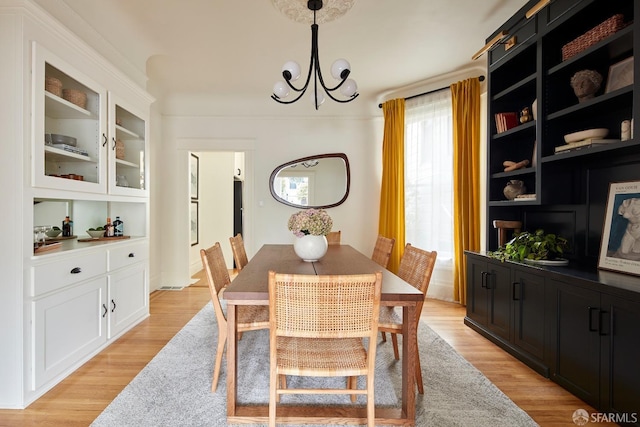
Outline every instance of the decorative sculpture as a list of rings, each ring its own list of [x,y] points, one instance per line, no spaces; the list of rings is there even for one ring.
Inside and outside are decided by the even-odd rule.
[[[570,81],[571,86],[580,103],[593,98],[596,92],[600,89],[603,79],[601,74],[593,70],[582,70],[575,73],[572,77]]]

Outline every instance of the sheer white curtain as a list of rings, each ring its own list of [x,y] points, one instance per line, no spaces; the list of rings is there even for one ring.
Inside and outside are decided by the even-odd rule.
[[[425,250],[436,250],[438,254],[436,264],[427,294],[430,297],[449,301],[453,301],[453,137],[451,92],[447,89],[407,100],[405,106],[405,228],[406,242]]]

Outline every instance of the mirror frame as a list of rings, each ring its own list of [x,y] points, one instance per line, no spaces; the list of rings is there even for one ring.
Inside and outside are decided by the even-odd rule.
[[[282,164],[274,169],[270,176],[269,183],[269,189],[272,196],[275,200],[288,206],[303,209],[324,209],[339,206],[347,199],[350,191],[350,166],[346,154],[342,153],[329,153],[325,154],[322,154],[310,156],[298,159]],[[335,203],[323,205],[307,206],[291,203],[288,201],[281,198],[275,193],[274,188],[275,179],[278,173],[285,168],[305,161],[317,159],[322,159],[325,158],[340,158],[345,162],[346,174],[346,187],[344,197]]]

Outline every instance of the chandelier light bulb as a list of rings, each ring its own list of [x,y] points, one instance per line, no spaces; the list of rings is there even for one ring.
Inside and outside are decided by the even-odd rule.
[[[340,80],[345,79],[349,75],[350,71],[350,65],[348,61],[344,59],[338,59],[331,65],[331,74],[336,80]]]
[[[344,96],[351,97],[355,95],[357,91],[357,85],[354,79],[347,79],[342,85],[340,88],[340,91]]]
[[[282,70],[283,75],[286,79],[291,81],[295,81],[299,78],[301,74],[301,70],[300,66],[297,62],[293,61],[288,61],[283,65]]]
[[[282,81],[279,81],[275,83],[273,90],[274,95],[281,99],[285,98],[289,95],[290,89],[286,82]]]

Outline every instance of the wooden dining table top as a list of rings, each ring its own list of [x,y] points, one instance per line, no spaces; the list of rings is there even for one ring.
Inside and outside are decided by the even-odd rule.
[[[365,274],[379,271],[383,273],[381,303],[392,302],[396,305],[402,305],[403,301],[415,304],[415,301],[423,300],[423,294],[418,290],[397,276],[376,263],[368,257],[349,245],[329,245],[326,255],[318,261],[312,262],[303,261],[294,252],[293,245],[281,244],[264,244],[226,289],[224,293],[225,300],[241,304],[243,300],[250,301],[259,301],[263,300],[268,304],[268,271],[272,270],[278,273],[318,275],[332,275]]]

